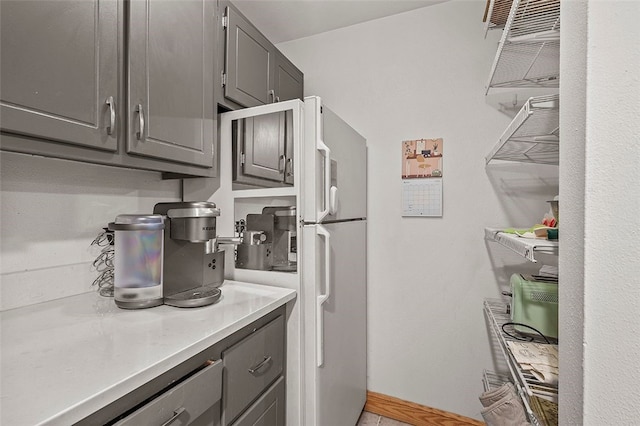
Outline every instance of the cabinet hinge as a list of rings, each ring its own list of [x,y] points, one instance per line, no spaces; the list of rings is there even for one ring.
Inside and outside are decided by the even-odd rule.
[[[245,158],[246,160],[245,153],[241,153],[241,164],[244,165],[245,163]]]
[[[222,71],[221,74],[221,84],[223,87],[226,86],[227,82],[227,74]]]
[[[223,29],[227,29],[228,28],[229,20],[228,15],[224,15],[222,18],[222,23]]]

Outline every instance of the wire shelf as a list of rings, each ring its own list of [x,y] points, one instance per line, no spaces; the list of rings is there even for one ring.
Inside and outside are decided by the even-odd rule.
[[[487,164],[493,160],[515,161],[529,163],[559,165],[559,94],[529,98],[504,132],[492,150],[485,158]]]
[[[535,256],[538,253],[553,255],[557,255],[559,251],[559,245],[557,241],[520,237],[514,234],[506,233],[499,229],[491,228],[485,228],[485,239],[496,242],[520,255],[533,263],[537,263]]]
[[[557,404],[558,400],[558,387],[541,382],[532,375],[523,371],[509,350],[507,345],[507,341],[515,341],[517,340],[505,334],[502,330],[502,325],[511,321],[510,315],[508,309],[508,304],[498,299],[486,299],[484,302],[484,312],[490,325],[491,331],[500,343],[500,347],[502,354],[507,362],[507,365],[515,386],[523,401],[528,416],[531,422],[535,425],[540,425],[542,424],[532,410],[529,398],[536,397],[550,401]],[[534,342],[545,343],[542,339],[538,338],[534,338]]]
[[[533,87],[552,88],[559,87],[560,6],[560,0],[513,0],[511,8],[493,64],[487,86],[486,93],[492,88],[507,87]]]
[[[513,383],[510,377],[490,371],[485,369],[483,372],[483,376],[482,380],[483,382],[484,390],[487,391],[499,388],[505,383],[509,382]]]

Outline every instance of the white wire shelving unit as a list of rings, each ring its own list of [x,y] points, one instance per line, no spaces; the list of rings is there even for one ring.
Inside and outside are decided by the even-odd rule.
[[[552,88],[559,87],[560,5],[560,0],[513,0],[507,21],[504,25],[503,32],[495,59],[493,63],[486,89],[487,94],[491,88],[510,87],[533,87]],[[499,0],[494,0],[495,9]]]
[[[485,239],[496,242],[534,263],[537,263],[536,254],[558,255],[559,251],[559,246],[558,241],[552,241],[544,239],[526,238],[510,233],[506,233],[499,229],[491,228],[485,228]]]
[[[507,341],[516,340],[503,332],[502,328],[503,324],[511,321],[510,315],[508,309],[508,304],[498,299],[486,299],[484,302],[484,312],[489,324],[491,331],[499,342],[499,346],[503,356],[506,361],[512,380],[524,404],[528,417],[532,424],[540,426],[546,423],[540,421],[530,406],[532,397],[540,398],[557,404],[558,400],[558,387],[541,382],[532,375],[522,370],[510,351],[507,345]],[[534,337],[534,341],[541,343],[546,343],[542,340]]]
[[[555,165],[559,165],[559,94],[529,98],[504,132],[492,150],[485,158],[486,164],[494,160],[513,161],[518,162]]]
[[[485,369],[483,372],[482,383],[483,381],[484,390],[487,391],[496,389],[500,387],[505,383],[510,382],[512,383],[512,379],[508,376],[493,372]]]

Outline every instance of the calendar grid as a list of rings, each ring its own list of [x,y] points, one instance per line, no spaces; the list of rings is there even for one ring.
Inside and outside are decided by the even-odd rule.
[[[442,178],[432,178],[430,179],[407,179],[402,181],[403,209],[403,216],[415,216],[438,217],[442,217]]]

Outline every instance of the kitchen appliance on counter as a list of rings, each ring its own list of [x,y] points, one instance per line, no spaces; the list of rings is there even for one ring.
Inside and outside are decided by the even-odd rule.
[[[165,226],[162,216],[156,215],[122,214],[116,217],[115,221],[109,224],[108,229],[115,232],[114,259],[114,299],[117,306],[126,309],[137,309],[155,307],[163,304],[163,244],[164,237],[163,230]]]
[[[272,235],[258,245],[272,243],[272,272],[252,271],[236,267],[233,272],[233,279],[296,289],[298,296],[288,317],[287,408],[287,424],[314,426],[356,424],[366,400],[366,231],[367,155],[366,140],[337,115],[324,105],[319,97],[308,97],[303,101],[293,100],[228,112],[220,115],[221,137],[221,185],[213,199],[219,203],[234,203],[246,206],[268,196],[276,206],[288,204],[296,207],[264,207],[267,203],[260,205],[263,217],[272,216]],[[265,182],[279,182],[283,174],[293,178],[293,188],[283,186],[264,190],[243,187],[233,182],[239,164],[257,171],[251,177],[262,181],[255,186],[269,186]],[[243,156],[232,147],[244,145],[246,151],[248,139],[250,149],[258,147],[261,154],[270,154],[267,161],[257,157]],[[254,119],[249,139],[246,130],[251,117],[258,118],[262,127],[273,121],[273,127],[257,133]],[[293,146],[292,153],[284,155],[274,147]],[[221,223],[228,230],[234,229],[234,222],[226,219]],[[290,158],[297,171],[289,176],[287,165]],[[275,272],[276,268],[296,271],[286,274]],[[247,231],[260,231],[264,229],[255,229],[247,222]],[[238,130],[244,127],[245,133],[243,141]],[[274,173],[267,176],[259,175],[258,171]],[[281,197],[286,197],[288,202],[280,202]]]
[[[216,218],[220,215],[220,211],[213,202],[168,202],[154,205],[154,214],[164,216],[164,304],[179,307],[198,307],[214,303],[221,297],[221,291],[218,287],[224,282],[224,251],[217,249],[216,232]]]
[[[558,338],[558,281],[550,279],[546,281],[539,277],[524,276],[519,274],[512,274],[510,281],[512,294],[511,319],[515,323],[514,328],[519,334],[538,336],[536,330],[546,337],[556,339]]]
[[[297,269],[297,237],[296,206],[269,206],[263,208],[261,214],[248,214],[246,218],[246,229],[241,232],[241,244],[237,245],[236,267],[244,269],[265,270],[274,270],[294,273]]]

